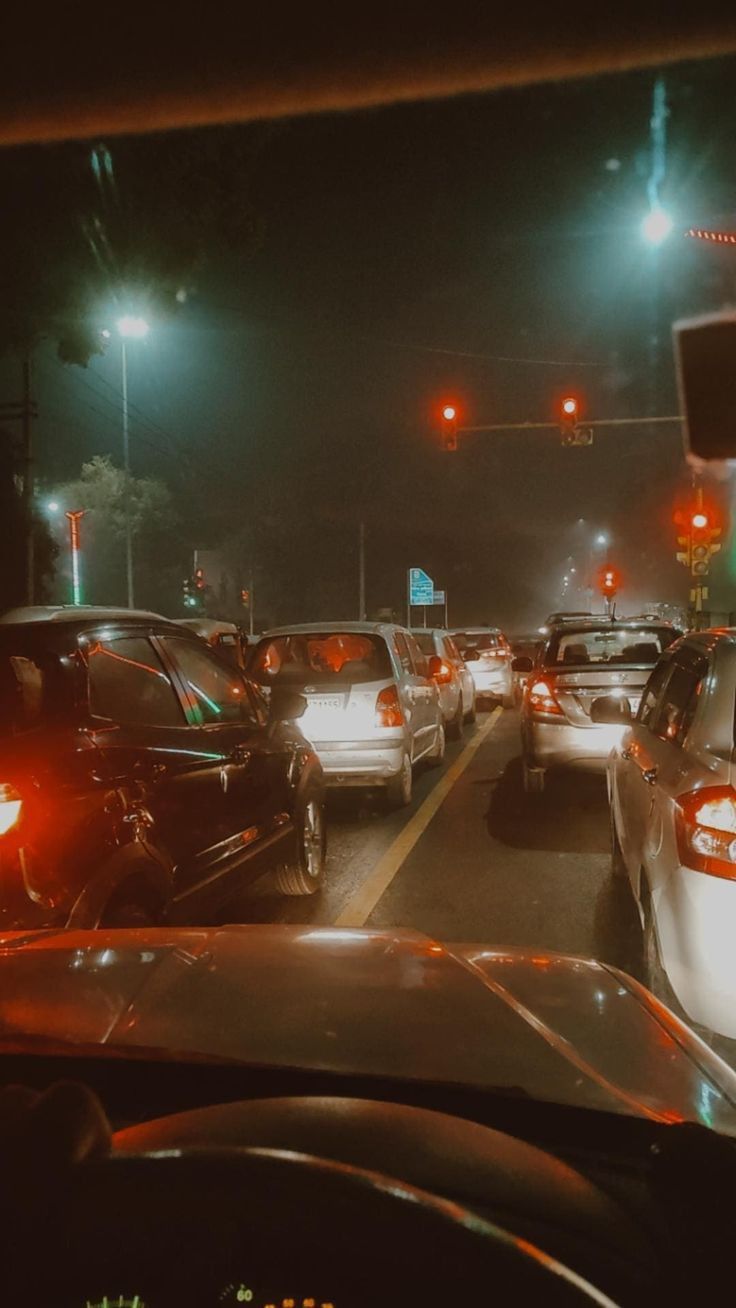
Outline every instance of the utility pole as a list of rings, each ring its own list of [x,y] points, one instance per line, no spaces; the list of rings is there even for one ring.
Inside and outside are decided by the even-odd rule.
[[[249,633],[251,637],[254,635],[254,577],[252,563],[251,565],[249,579]]]
[[[359,527],[359,621],[365,621],[366,615],[365,582],[365,523],[361,521]]]
[[[123,457],[125,477],[125,517],[127,606],[132,609],[134,605],[134,590],[130,491],[131,472],[130,463],[128,394],[127,359],[126,341],[123,335],[121,341],[122,371],[122,406],[123,428]]]
[[[35,571],[33,505],[33,461],[32,428],[33,409],[31,393],[31,365],[30,354],[23,361],[22,370],[23,380],[22,421],[23,466],[23,502],[26,539],[26,604],[33,605],[35,597]]]
[[[31,396],[32,371],[30,352],[22,360],[22,401],[0,402],[0,421],[21,421],[22,514],[25,549],[25,578],[24,591],[26,604],[33,605],[35,596],[35,579],[33,517],[34,488],[33,483],[33,458],[32,421],[37,415],[37,407]]]

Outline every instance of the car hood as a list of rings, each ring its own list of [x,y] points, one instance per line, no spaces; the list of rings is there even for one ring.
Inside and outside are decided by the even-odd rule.
[[[254,1064],[487,1087],[578,1106],[607,1109],[669,1122],[691,1119],[736,1135],[736,1076],[704,1043],[631,977],[592,960],[524,950],[440,944],[416,932],[265,925],[200,929],[42,932],[0,935],[0,1040],[6,1048],[19,1038],[158,1050],[181,1057],[194,1054]]]

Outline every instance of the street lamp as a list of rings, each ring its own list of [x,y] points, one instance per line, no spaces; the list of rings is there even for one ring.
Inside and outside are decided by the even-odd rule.
[[[126,314],[117,319],[116,327],[121,340],[122,387],[123,409],[123,460],[126,479],[125,494],[126,566],[127,602],[129,608],[134,608],[134,590],[132,532],[130,509],[130,478],[131,474],[129,440],[128,385],[126,339],[144,339],[150,329],[147,319],[140,316]]]
[[[51,500],[47,502],[46,508],[48,512],[54,514],[58,512],[60,507],[59,503],[55,500]]]
[[[659,246],[670,234],[673,228],[673,219],[659,205],[655,205],[644,218],[641,225],[642,235],[647,242],[654,246]]]
[[[595,544],[600,547],[605,547],[609,542],[609,537],[605,532],[601,532],[596,535],[595,540]]]

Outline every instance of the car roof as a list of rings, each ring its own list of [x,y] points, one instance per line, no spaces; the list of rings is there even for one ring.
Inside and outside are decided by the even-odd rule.
[[[341,622],[334,621],[293,624],[272,628],[263,633],[262,639],[279,635],[301,634],[344,633],[371,634],[386,635],[397,630],[408,630],[395,623],[373,622],[357,620]]]
[[[157,621],[171,624],[174,621],[151,611],[117,607],[107,607],[64,605],[55,606],[26,606],[12,609],[0,616],[0,625],[25,625],[35,623],[75,623],[116,619]]]
[[[198,634],[208,636],[220,633],[227,634],[239,634],[239,629],[236,624],[222,620],[203,618],[187,618],[185,619],[173,619],[177,626],[181,626]]]
[[[646,620],[640,619],[630,619],[610,620],[603,615],[597,619],[572,622],[567,621],[553,624],[550,628],[550,637],[562,634],[569,636],[578,633],[583,634],[587,632],[604,630],[635,630],[648,631],[666,628],[676,630],[670,621],[657,619]]]
[[[413,635],[420,635],[425,634],[434,635],[438,635],[442,637],[453,634],[448,629],[435,627],[412,627],[408,629]]]
[[[472,626],[456,626],[449,629],[450,634],[462,632],[469,634],[494,634],[498,635],[502,634],[501,629],[497,627],[487,626]]]

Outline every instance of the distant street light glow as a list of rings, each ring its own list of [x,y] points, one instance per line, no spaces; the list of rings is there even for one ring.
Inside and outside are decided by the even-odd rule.
[[[660,207],[653,207],[643,220],[641,229],[644,237],[648,243],[656,246],[661,244],[671,233],[673,226],[673,219]]]
[[[58,502],[54,500],[50,500],[47,504],[47,510],[52,513],[58,512],[60,506]]]
[[[105,328],[106,329],[102,329],[101,334],[104,339],[109,340],[111,337],[111,333],[109,329]]]
[[[130,315],[125,315],[117,320],[117,330],[122,337],[135,338],[139,339],[145,337],[148,333],[150,328],[148,322],[142,317]]]
[[[608,542],[608,537],[606,533],[599,533],[595,539],[595,544],[599,546],[605,546]]]

